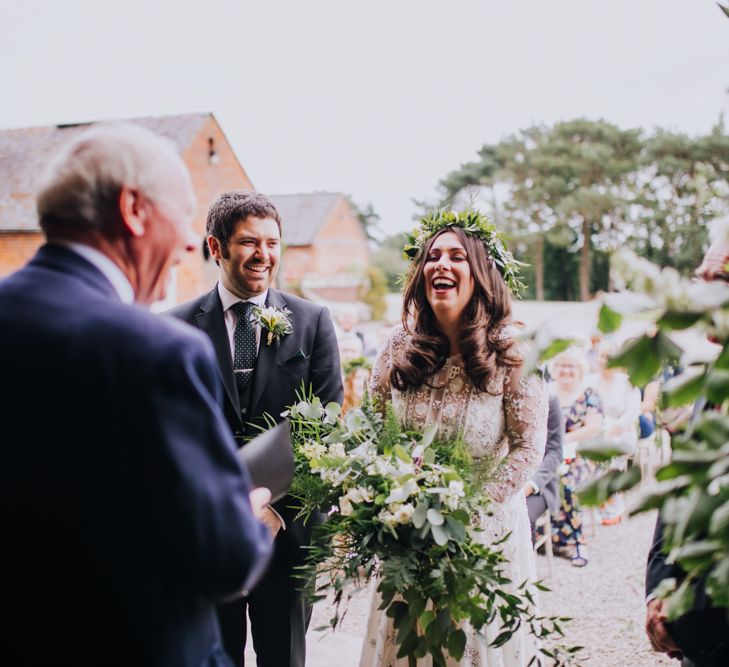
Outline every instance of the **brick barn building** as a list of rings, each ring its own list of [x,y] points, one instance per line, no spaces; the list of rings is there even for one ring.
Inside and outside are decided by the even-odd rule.
[[[346,196],[339,193],[311,193],[290,195],[271,195],[272,199],[281,215],[285,250],[282,261],[281,280],[282,288],[298,292],[310,299],[335,302],[354,302],[361,298],[361,290],[369,258],[367,237],[354,209]]]
[[[285,251],[279,281],[282,286],[296,289],[310,297],[322,300],[345,301],[354,300],[369,256],[366,236],[347,198],[339,194],[310,194],[273,197],[283,217]],[[174,272],[165,306],[189,299],[211,288],[218,276],[214,261],[205,258],[203,247],[206,214],[209,204],[222,191],[255,188],[212,113],[196,113],[134,119],[129,120],[173,141],[190,171],[198,205],[193,227],[200,237],[200,251],[188,254]],[[24,266],[43,242],[34,203],[35,178],[43,169],[47,160],[64,144],[88,127],[91,122],[43,127],[0,130],[0,278]],[[361,276],[356,285],[353,276]]]

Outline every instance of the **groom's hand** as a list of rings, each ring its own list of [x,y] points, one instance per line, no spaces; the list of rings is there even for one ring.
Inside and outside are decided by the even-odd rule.
[[[282,527],[282,522],[278,515],[268,506],[263,509],[262,515],[259,519],[269,530],[272,538],[275,538]]]

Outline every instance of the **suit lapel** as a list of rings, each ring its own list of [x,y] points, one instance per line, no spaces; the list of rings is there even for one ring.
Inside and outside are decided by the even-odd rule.
[[[251,394],[250,415],[254,416],[258,416],[258,406],[265,387],[272,373],[278,364],[277,356],[280,345],[280,340],[275,340],[268,346],[266,339],[267,332],[264,329],[261,333],[261,339],[256,362],[256,370]],[[285,308],[286,302],[281,294],[270,287],[266,301],[266,306],[273,306],[280,309]],[[279,415],[272,415],[276,420]]]
[[[198,327],[207,333],[213,344],[218,362],[218,369],[226,391],[227,396],[233,407],[236,414],[240,414],[239,401],[233,370],[229,339],[224,319],[222,304],[216,287],[205,297],[200,306],[200,312],[194,316]]]

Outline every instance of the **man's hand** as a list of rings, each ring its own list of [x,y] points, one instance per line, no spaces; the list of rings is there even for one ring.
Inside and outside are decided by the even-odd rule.
[[[533,488],[530,484],[526,484],[524,487],[524,495],[527,497],[533,494],[534,493],[534,489]]]
[[[283,526],[278,515],[268,506],[266,506],[263,511],[263,515],[259,520],[268,528],[271,535],[274,539]]]
[[[260,521],[265,523],[264,518],[265,513],[268,509],[268,505],[271,499],[271,493],[269,489],[265,487],[257,487],[249,492],[249,499],[254,517]]]
[[[271,495],[270,490],[264,487],[258,487],[249,492],[249,498],[254,516],[268,528],[273,539],[282,527],[281,521],[276,513],[270,508],[269,503],[271,499]]]
[[[646,625],[646,631],[652,647],[656,652],[669,653],[673,657],[680,656],[680,650],[669,634],[665,625],[667,619],[664,608],[664,601],[655,597],[647,604]]]

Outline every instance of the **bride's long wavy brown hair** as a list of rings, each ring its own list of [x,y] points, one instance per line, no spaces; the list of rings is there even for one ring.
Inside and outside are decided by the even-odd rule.
[[[409,337],[400,356],[392,360],[390,379],[392,386],[401,391],[417,388],[424,384],[431,386],[429,380],[445,363],[450,353],[449,341],[440,328],[426,296],[424,270],[431,247],[438,236],[450,232],[455,234],[467,252],[467,259],[474,281],[474,294],[464,313],[461,331],[460,346],[465,372],[475,387],[482,391],[488,391],[491,380],[500,368],[518,366],[522,360],[514,346],[513,337],[505,335],[504,328],[512,322],[512,304],[511,293],[484,245],[480,240],[465,233],[461,228],[455,226],[445,229],[428,240],[416,264],[411,271],[405,286],[403,305],[403,326]]]

